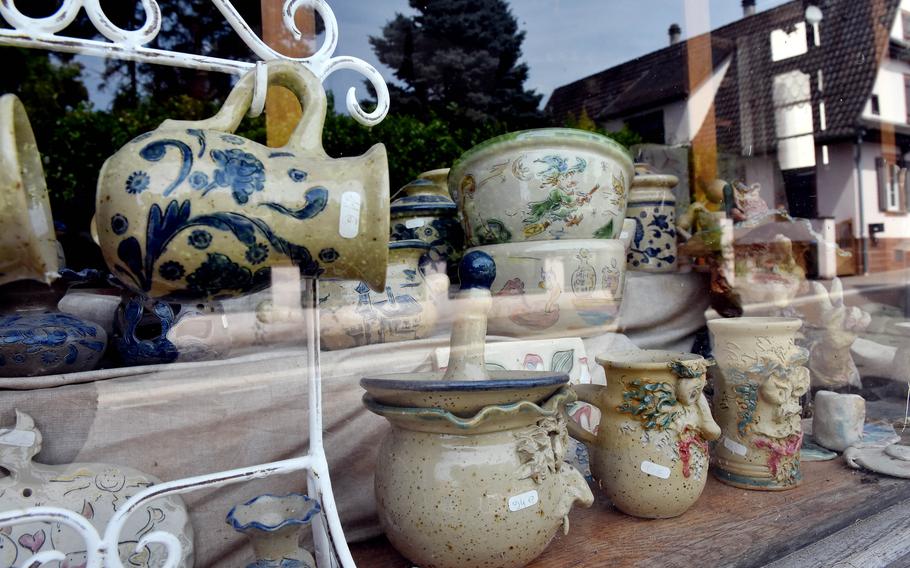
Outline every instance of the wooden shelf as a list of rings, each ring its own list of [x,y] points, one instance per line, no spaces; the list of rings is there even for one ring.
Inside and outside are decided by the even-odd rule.
[[[570,515],[571,531],[566,537],[559,533],[544,553],[529,566],[539,568],[650,566],[689,568],[696,566],[754,567],[764,565],[801,549],[851,525],[910,498],[910,480],[895,479],[849,469],[840,459],[802,464],[804,480],[799,488],[783,492],[748,491],[727,486],[711,477],[700,500],[680,518],[662,520],[642,520],[619,513],[595,488],[596,502],[590,509],[575,509]],[[353,554],[359,568],[409,568],[414,565],[395,552],[384,537],[352,546]],[[906,517],[910,519],[910,507],[905,507]]]

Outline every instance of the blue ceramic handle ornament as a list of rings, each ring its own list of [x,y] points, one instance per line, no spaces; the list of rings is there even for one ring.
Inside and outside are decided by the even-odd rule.
[[[459,273],[461,285],[461,290],[476,289],[482,289],[489,290],[496,276],[496,267],[495,262],[490,255],[482,251],[473,251],[466,254],[461,261],[459,268]]]

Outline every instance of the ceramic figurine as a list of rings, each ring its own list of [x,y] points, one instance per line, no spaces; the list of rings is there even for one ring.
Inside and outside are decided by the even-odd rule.
[[[56,277],[60,267],[59,245],[56,239],[42,161],[24,106],[14,94],[0,96],[0,229],[0,285],[22,279],[31,279],[49,283]]]
[[[735,279],[734,291],[740,297],[742,305],[750,305],[763,304],[774,309],[781,310],[788,308],[792,303],[806,279],[805,271],[797,262],[793,254],[792,240],[779,233],[770,243],[751,244],[735,247]]]
[[[856,444],[862,441],[865,418],[865,399],[859,395],[851,394],[840,394],[828,391],[818,391],[815,395],[813,405],[812,436],[815,442],[828,449],[842,452],[848,447]]]
[[[339,282],[326,282],[320,289],[321,342],[324,349],[333,350],[373,344],[426,338],[433,332],[438,318],[437,299],[445,296],[449,279],[443,274],[433,273],[425,275],[420,262],[431,246],[419,240],[389,242],[389,260],[385,291],[381,293],[371,292],[366,283],[361,281]]]
[[[860,376],[850,350],[858,334],[867,328],[871,322],[871,316],[857,307],[847,307],[844,303],[842,282],[836,277],[832,280],[830,293],[820,282],[810,282],[811,296],[807,301],[802,301],[797,308],[804,318],[804,334],[809,343],[810,356],[808,364],[813,387],[837,388],[849,385],[861,388]]]
[[[809,370],[804,366],[808,357],[806,350],[795,345],[795,337],[802,324],[800,320],[793,318],[742,317],[710,320],[708,326],[711,333],[718,372],[715,377],[714,414],[723,432],[723,438],[715,448],[716,465],[715,474],[724,483],[748,489],[783,490],[796,487],[800,481],[799,452],[802,440],[800,397],[809,390]]]
[[[22,377],[86,371],[94,369],[101,360],[107,345],[107,334],[101,326],[67,313],[23,313],[4,316],[0,314],[0,377]]]
[[[734,221],[738,223],[753,223],[758,221],[767,216],[771,210],[765,201],[761,196],[761,184],[755,183],[748,185],[740,181],[735,181],[732,185],[734,206],[731,211]]]
[[[177,347],[166,337],[176,318],[173,308],[167,303],[162,301],[148,300],[135,296],[121,304],[115,327],[115,346],[122,362],[127,365],[148,365],[175,362],[178,356]],[[148,313],[146,308],[152,308]]]
[[[377,144],[361,157],[332,159],[322,149],[322,132],[327,100],[319,80],[307,69],[291,62],[267,61],[269,84],[282,84],[296,93],[303,107],[303,116],[286,147],[272,149],[232,134],[250,106],[256,73],[243,76],[215,117],[201,121],[166,120],[157,130],[136,137],[106,161],[99,175],[96,209],[98,236],[105,259],[115,276],[127,287],[144,296],[182,302],[224,298],[245,294],[268,286],[271,266],[297,265],[303,275],[327,278],[357,278],[376,291],[385,287],[389,227],[387,158],[384,146]]]
[[[262,495],[235,507],[228,514],[226,520],[235,530],[247,536],[252,544],[256,561],[248,564],[246,568],[316,568],[316,563],[312,555],[298,544],[300,529],[311,524],[312,518],[321,511],[318,502],[304,495],[293,493],[284,496]]]
[[[0,429],[0,466],[10,474],[0,480],[0,510],[5,511],[40,506],[60,507],[80,513],[102,534],[112,516],[130,496],[159,482],[156,478],[134,469],[111,464],[75,463],[64,465],[44,465],[31,460],[41,450],[42,436],[31,417],[26,413],[17,411],[17,421],[14,429]],[[166,559],[170,560],[163,544],[151,543],[136,551],[138,541],[156,531],[164,531],[178,538],[183,551],[176,566],[187,568],[193,567],[193,532],[186,507],[179,497],[171,496],[152,501],[138,508],[128,517],[121,533],[119,547],[121,560],[125,566],[149,568],[164,565]],[[86,566],[86,541],[60,523],[27,523],[0,531],[0,562],[0,567],[27,568],[21,563],[36,553],[57,550],[65,555],[60,568]]]
[[[412,181],[399,190],[401,196],[393,200],[390,207],[391,219],[391,241],[418,239],[432,246],[427,254],[430,264],[430,268],[437,272],[448,272],[450,277],[454,276],[457,260],[462,250],[464,238],[461,226],[456,217],[457,209],[448,192],[446,182],[449,169],[438,169],[422,173],[416,180]]]
[[[720,429],[713,419],[703,391],[707,362],[697,355],[664,351],[636,350],[603,354],[595,360],[605,368],[607,385],[573,385],[580,400],[596,407],[602,412],[597,436],[572,421],[568,423],[570,435],[587,444],[591,457],[590,467],[594,477],[616,507],[627,514],[648,518],[669,518],[683,514],[700,496],[707,481],[709,461],[708,442],[720,437]]]
[[[489,323],[490,334],[518,337],[535,336],[562,337],[568,335],[587,337],[615,330],[619,323],[617,317],[622,300],[626,268],[625,257],[633,223],[627,219],[624,234],[629,238],[602,240],[597,239],[541,241],[482,246],[470,250],[488,253],[496,263],[497,275],[492,287],[494,302]]]
[[[653,173],[646,164],[636,164],[636,174],[633,178],[626,215],[635,222],[634,234],[628,257],[629,269],[650,272],[676,272],[677,266],[676,202],[673,189],[678,183],[676,176]]]
[[[607,137],[587,131],[562,128],[547,128],[510,133],[488,140],[465,152],[451,169],[448,180],[449,188],[460,207],[467,246],[475,246],[533,240],[615,238],[619,235],[625,214],[629,187],[633,173],[632,157],[625,148]]]
[[[381,445],[376,465],[375,490],[380,523],[391,543],[412,562],[424,567],[457,568],[468,566],[494,566],[505,568],[524,566],[543,551],[560,525],[567,531],[568,513],[575,503],[590,507],[594,498],[580,472],[564,462],[568,440],[564,417],[565,405],[576,400],[573,392],[564,386],[568,375],[542,371],[487,371],[484,358],[486,315],[491,303],[489,287],[495,277],[495,265],[487,254],[472,251],[461,260],[460,271],[461,290],[455,300],[460,303],[453,327],[449,361],[445,374],[414,374],[361,379],[366,408],[388,419],[393,426]]]

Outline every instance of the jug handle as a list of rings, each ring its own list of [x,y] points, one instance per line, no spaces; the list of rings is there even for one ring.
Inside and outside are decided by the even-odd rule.
[[[587,403],[599,408],[600,393],[604,387],[602,385],[588,384],[583,384],[579,385],[571,385],[578,398],[578,401]],[[586,430],[568,415],[568,406],[563,406],[562,411],[566,419],[566,423],[570,436],[585,443],[593,444],[597,444],[597,439],[594,434]]]
[[[302,108],[302,116],[284,149],[322,156],[326,156],[322,144],[322,135],[327,106],[326,95],[320,81],[311,71],[300,65],[284,61],[270,61],[265,64],[267,69],[268,85],[279,85],[287,88],[297,96]],[[165,120],[159,129],[178,129],[193,128],[205,130],[214,130],[231,133],[235,131],[251,106],[256,79],[256,72],[255,68],[242,76],[217,113],[210,118],[196,121]]]

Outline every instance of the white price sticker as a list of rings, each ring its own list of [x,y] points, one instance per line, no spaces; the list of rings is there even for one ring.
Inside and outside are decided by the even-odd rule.
[[[727,449],[733,453],[741,456],[745,456],[748,452],[747,447],[727,437],[724,437],[723,445]]]
[[[663,479],[667,479],[670,477],[671,471],[668,467],[663,466],[646,460],[641,463],[641,469],[644,473]]]
[[[339,228],[338,230],[341,237],[346,238],[354,238],[358,235],[359,230],[361,203],[361,198],[359,194],[355,192],[344,192],[341,197],[340,205]]]
[[[20,430],[0,430],[0,444],[22,447],[29,447],[34,445],[36,441],[36,432]]]
[[[415,228],[421,227],[425,225],[425,219],[407,219],[405,222],[405,227],[410,229]]]
[[[522,510],[537,504],[539,500],[539,496],[537,490],[532,490],[527,492],[513,496],[508,499],[508,504],[510,512],[514,512]]]

